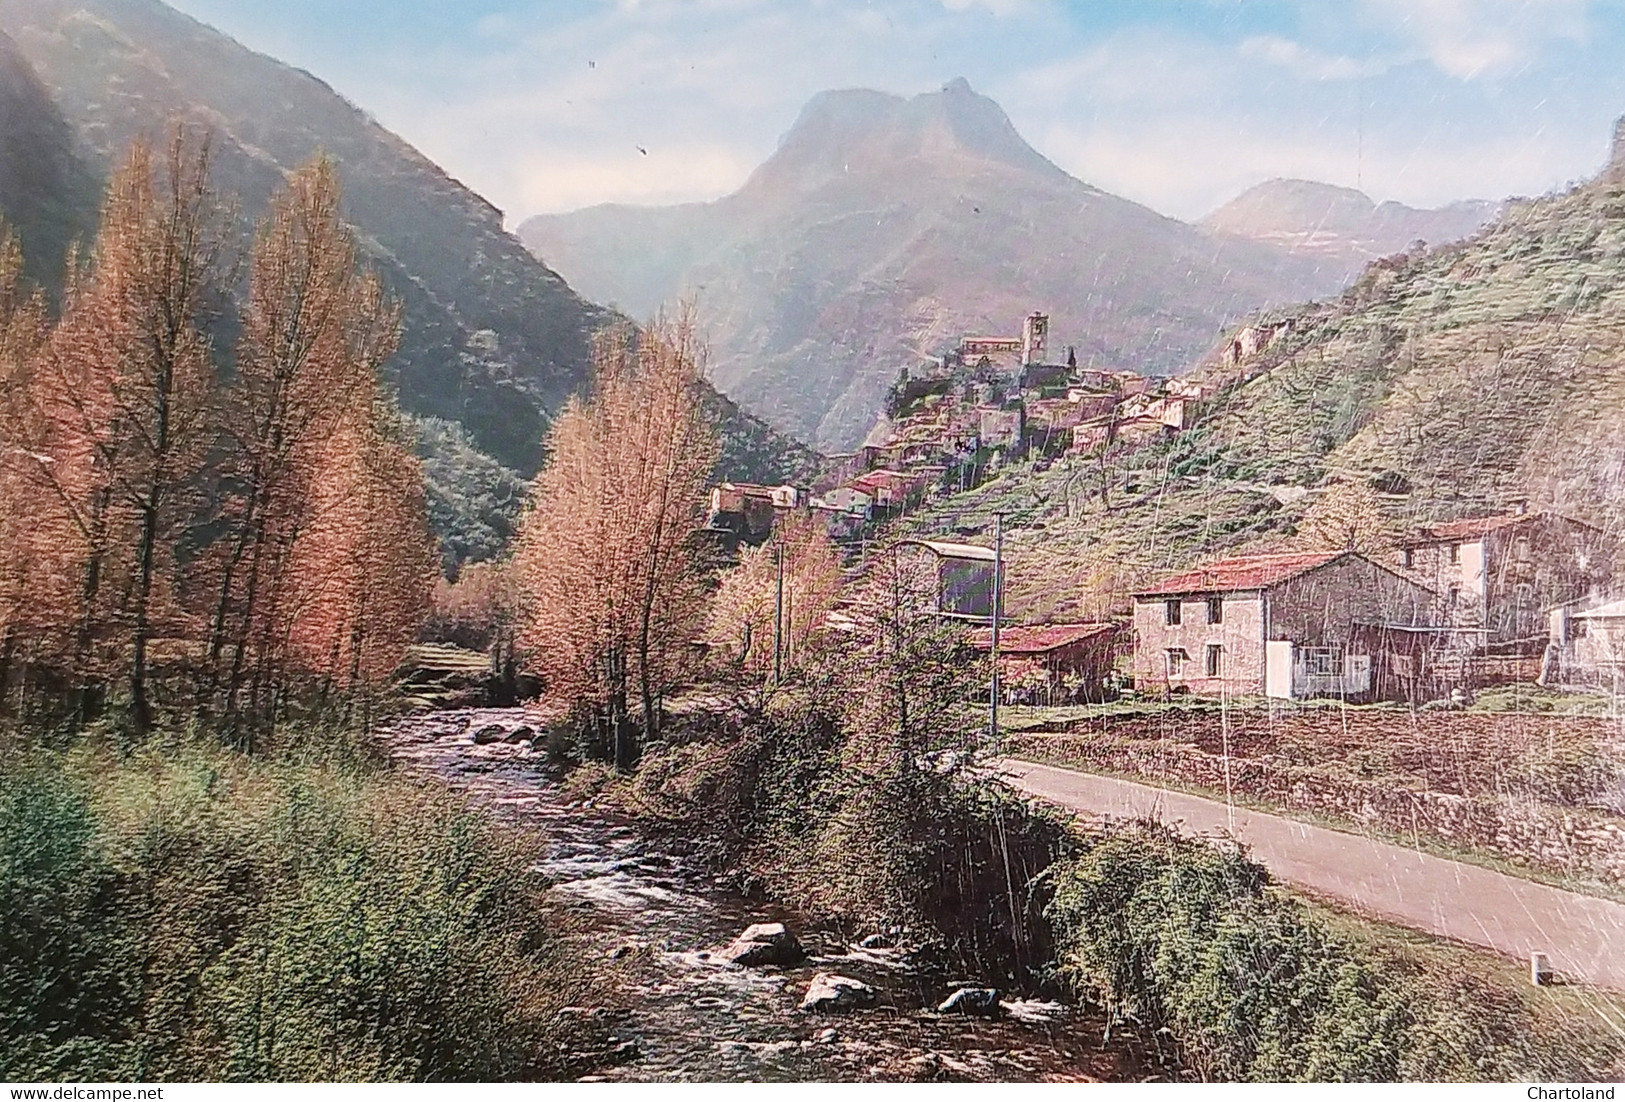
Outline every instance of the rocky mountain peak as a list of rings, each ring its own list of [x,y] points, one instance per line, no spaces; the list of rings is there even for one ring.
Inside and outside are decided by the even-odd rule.
[[[745,187],[804,190],[822,185],[834,176],[885,173],[912,162],[927,161],[943,168],[950,164],[982,162],[1058,176],[1062,172],[1024,141],[998,103],[974,91],[964,76],[945,83],[939,91],[908,97],[867,89],[845,89],[819,93],[808,102],[771,157],[759,167]]]

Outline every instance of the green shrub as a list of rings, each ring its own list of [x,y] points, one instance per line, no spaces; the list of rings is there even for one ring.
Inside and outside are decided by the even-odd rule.
[[[542,1078],[563,1074],[570,1045],[557,1010],[590,997],[594,977],[539,905],[526,844],[496,835],[486,819],[446,794],[397,781],[312,765],[271,765],[219,752],[146,753],[124,760],[84,750],[69,753],[27,752],[0,764],[0,1078],[164,1080],[485,1080]]]
[[[1334,932],[1305,907],[1270,888],[1266,871],[1238,852],[1180,838],[1164,827],[1143,825],[1101,833],[1081,855],[1058,866],[1049,914],[1056,931],[1059,964],[1076,989],[1106,1007],[1111,1023],[1128,1019],[1173,1034],[1188,1065],[1208,1078],[1252,1081],[1331,1081],[1577,1079],[1606,1076],[1620,1057],[1619,1047],[1576,1032],[1548,1037],[1520,995],[1469,974],[1432,970]]]

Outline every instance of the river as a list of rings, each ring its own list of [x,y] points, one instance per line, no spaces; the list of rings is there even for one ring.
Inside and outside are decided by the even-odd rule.
[[[721,885],[711,871],[674,841],[651,838],[611,812],[571,799],[540,755],[523,742],[474,743],[472,733],[496,725],[508,732],[535,722],[522,708],[425,712],[396,720],[382,734],[398,767],[457,788],[507,821],[541,832],[546,850],[538,870],[550,882],[554,900],[580,913],[593,951],[619,958],[625,979],[612,1020],[624,1056],[588,1078],[621,1081],[1123,1081],[1160,1077],[1137,1036],[1120,1033],[1104,1046],[1101,1017],[1066,1004],[1005,993],[1003,1017],[991,1020],[937,1014],[933,1008],[958,985],[979,979],[924,974],[898,949],[863,949],[787,909],[751,901]],[[790,968],[742,968],[712,959],[707,951],[730,940],[746,926],[760,921],[782,921],[798,936],[810,956]],[[839,1015],[804,1015],[796,1009],[812,975],[833,971],[869,983],[878,994],[873,1007]]]

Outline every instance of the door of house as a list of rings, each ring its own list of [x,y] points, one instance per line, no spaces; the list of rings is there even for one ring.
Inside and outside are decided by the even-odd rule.
[[[1266,646],[1265,694],[1268,698],[1293,699],[1294,644],[1287,640],[1268,640]]]

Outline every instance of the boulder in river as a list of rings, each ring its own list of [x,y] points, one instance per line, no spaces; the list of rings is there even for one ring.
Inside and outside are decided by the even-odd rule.
[[[854,979],[827,972],[820,972],[814,976],[799,1007],[800,1012],[834,1013],[871,1005],[875,1002],[875,991],[866,984]]]
[[[472,741],[477,745],[484,745],[496,742],[503,738],[505,731],[501,725],[495,724],[490,724],[476,729],[472,736]]]
[[[516,744],[528,740],[534,735],[534,731],[530,726],[521,725],[507,732],[502,740],[507,743]]]
[[[937,1008],[939,1013],[958,1013],[973,1016],[989,1017],[997,1016],[1001,1011],[998,989],[991,988],[961,987],[948,996]]]
[[[799,942],[783,923],[760,923],[749,926],[728,945],[716,951],[715,955],[732,963],[752,967],[766,965],[788,966],[801,961],[807,955]]]

